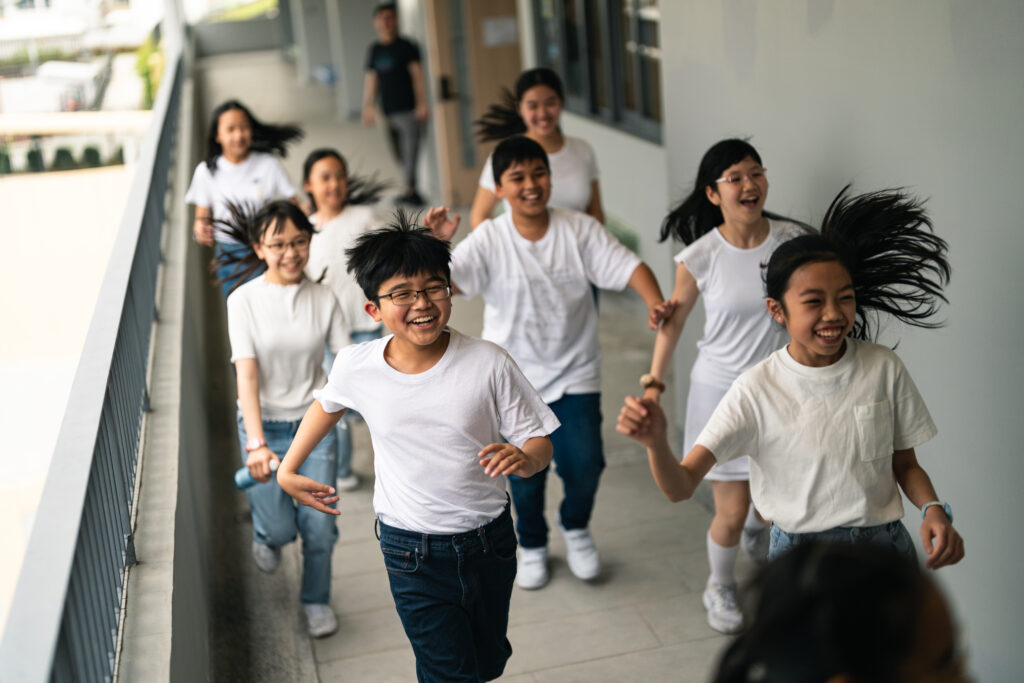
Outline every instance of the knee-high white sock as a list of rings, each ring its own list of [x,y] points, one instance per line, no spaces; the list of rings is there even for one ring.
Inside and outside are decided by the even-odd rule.
[[[739,544],[729,547],[725,547],[718,544],[713,540],[709,531],[707,537],[707,549],[710,567],[709,583],[731,585],[735,583],[734,569],[739,549]]]
[[[744,530],[748,533],[755,533],[766,527],[767,524],[758,518],[753,504],[751,504],[748,509],[748,513],[744,525]]]

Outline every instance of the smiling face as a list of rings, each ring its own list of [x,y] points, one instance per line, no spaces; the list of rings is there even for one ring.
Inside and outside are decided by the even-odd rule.
[[[728,167],[720,176],[721,180],[705,188],[707,197],[710,202],[721,209],[724,221],[728,223],[751,224],[761,220],[763,207],[768,188],[768,184],[763,166],[752,157],[747,157],[741,161]],[[735,179],[738,182],[728,182]]]
[[[788,349],[791,357],[803,365],[817,367],[830,365],[840,359],[845,346],[845,339],[855,322],[856,304],[852,280],[845,267],[837,261],[810,262],[797,268],[790,277],[781,302],[768,297],[767,305],[772,317],[786,327],[791,339]]]
[[[252,139],[252,125],[248,116],[241,109],[229,109],[218,116],[216,142],[221,145],[223,156],[232,163],[238,163],[246,158],[250,150]]]
[[[441,338],[451,314],[451,298],[431,300],[424,292],[420,291],[413,303],[404,307],[395,304],[390,298],[382,296],[375,301],[369,301],[364,306],[366,311],[376,322],[382,322],[394,334],[394,338],[404,350],[423,351],[433,350],[440,344],[447,344]],[[426,272],[421,272],[411,276],[396,275],[384,281],[378,290],[378,296],[405,290],[424,290],[429,287],[449,285],[443,275]]]
[[[545,215],[551,189],[550,171],[542,159],[537,158],[511,164],[501,175],[500,182],[496,187],[496,196],[507,201],[514,217],[535,218]]]
[[[274,234],[272,226],[265,230],[259,242],[254,247],[256,255],[267,264],[266,280],[272,284],[283,285],[297,284],[304,278],[303,270],[308,260],[311,234],[298,229],[291,220],[285,219],[282,229]]]
[[[518,104],[518,113],[525,123],[528,136],[536,138],[544,138],[557,132],[563,104],[562,100],[553,89],[545,85],[537,85],[528,89],[523,95]]]
[[[309,176],[304,183],[304,189],[312,197],[318,211],[333,215],[340,213],[343,208],[347,197],[348,185],[347,173],[344,164],[335,156],[326,156],[315,162],[310,170]]]

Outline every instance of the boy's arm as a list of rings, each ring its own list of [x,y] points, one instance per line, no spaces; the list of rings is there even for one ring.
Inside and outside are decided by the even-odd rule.
[[[647,447],[650,468],[656,483],[665,496],[672,502],[689,499],[699,483],[715,464],[715,458],[711,451],[700,445],[696,445],[681,462],[677,461],[668,443],[666,419],[660,406],[652,400],[627,396],[616,426],[617,431],[634,439]]]
[[[235,361],[237,380],[237,391],[246,435],[249,440],[257,439],[263,442],[263,446],[248,452],[246,466],[254,479],[261,482],[268,482],[272,472],[270,463],[274,460],[279,460],[278,456],[266,446],[259,400],[259,375],[257,358],[240,358]]]
[[[953,526],[941,506],[930,506],[925,513],[920,530],[923,546],[928,556],[925,563],[928,568],[935,569],[959,562],[964,556],[964,545],[963,540]],[[893,472],[899,486],[915,506],[920,508],[927,503],[939,500],[929,476],[918,463],[914,449],[894,450],[892,461]]]
[[[328,514],[339,515],[340,511],[327,506],[338,500],[333,487],[313,480],[297,473],[310,453],[337,424],[344,413],[345,409],[332,413],[324,411],[319,401],[314,400],[304,416],[277,473],[277,480],[280,487],[298,502]]]
[[[670,316],[675,306],[673,302],[665,302],[654,274],[646,264],[642,262],[634,269],[626,285],[639,294],[649,309],[649,325],[652,330],[656,330],[661,322]]]
[[[600,189],[598,180],[594,179],[591,184],[591,197],[585,212],[604,226],[605,218],[601,201]]]
[[[530,477],[548,466],[553,456],[553,447],[550,440],[547,436],[529,438],[523,445],[521,449],[509,443],[493,443],[487,446],[478,453],[479,462],[485,469],[485,473],[492,477],[503,475],[515,474],[521,477]]]

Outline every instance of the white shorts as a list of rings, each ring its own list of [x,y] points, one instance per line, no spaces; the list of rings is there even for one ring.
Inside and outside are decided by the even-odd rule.
[[[693,447],[697,438],[710,418],[718,404],[727,392],[729,387],[723,389],[713,385],[695,382],[691,379],[686,408],[684,439],[684,453],[688,453]],[[749,481],[749,456],[742,455],[712,468],[705,478],[711,481]]]

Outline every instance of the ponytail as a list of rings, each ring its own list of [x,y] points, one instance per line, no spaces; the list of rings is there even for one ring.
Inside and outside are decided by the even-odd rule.
[[[565,99],[562,81],[554,71],[548,68],[541,67],[522,72],[515,82],[515,92],[503,87],[500,103],[491,105],[483,116],[474,122],[477,138],[479,142],[498,141],[527,132],[527,126],[518,113],[518,105],[527,91],[536,86],[544,86],[551,89],[563,104]]]

